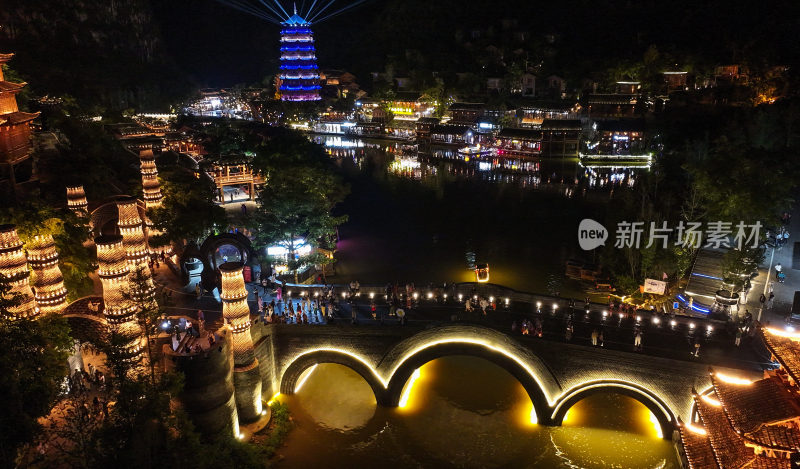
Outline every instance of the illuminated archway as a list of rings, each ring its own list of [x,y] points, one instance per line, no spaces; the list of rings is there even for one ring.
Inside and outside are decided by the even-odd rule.
[[[531,423],[549,423],[549,408],[547,398],[533,375],[518,362],[504,354],[478,343],[454,341],[434,344],[421,349],[401,362],[394,371],[389,380],[386,391],[385,399],[385,405],[395,407],[399,405],[407,384],[417,370],[425,364],[439,358],[457,355],[476,357],[486,360],[504,369],[520,382],[531,400],[533,407],[533,411],[531,415]]]
[[[620,394],[630,397],[646,406],[651,413],[657,420],[662,439],[671,439],[676,419],[669,407],[657,395],[643,387],[629,382],[613,380],[607,381],[596,381],[583,384],[568,391],[560,397],[551,414],[551,420],[554,425],[561,425],[568,410],[578,402],[591,395],[604,392]]]
[[[329,350],[316,350],[299,356],[286,368],[281,379],[280,393],[289,395],[294,393],[305,371],[318,364],[330,363],[342,365],[356,372],[365,380],[372,390],[378,403],[384,403],[385,388],[382,382],[369,365],[346,352],[333,349]]]

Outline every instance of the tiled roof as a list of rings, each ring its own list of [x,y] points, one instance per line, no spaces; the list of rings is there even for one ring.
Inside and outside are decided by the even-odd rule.
[[[773,458],[762,456],[758,456],[747,469],[790,469],[792,466],[791,461],[787,459],[777,458]]]
[[[755,455],[753,449],[746,446],[744,440],[734,431],[721,407],[713,406],[697,396],[695,399],[698,412],[708,434],[709,440],[719,466],[725,469],[735,469],[744,467],[755,459]]]
[[[749,439],[763,446],[794,451],[800,451],[800,430],[793,426],[781,425],[765,425],[756,431],[745,435]]]
[[[16,92],[20,90],[25,87],[26,83],[16,83],[5,81],[0,81],[0,92]]]
[[[683,446],[689,464],[688,469],[720,469],[716,461],[708,436],[687,430],[685,426],[681,425],[679,429]]]
[[[18,111],[8,114],[0,115],[0,125],[15,125],[31,121],[37,117],[38,117],[40,113],[30,113]]]
[[[767,347],[772,354],[795,381],[800,383],[800,344],[794,341],[790,338],[775,335],[761,329],[762,336]]]
[[[541,130],[582,130],[582,125],[580,120],[576,119],[544,119],[541,125]]]
[[[541,130],[530,129],[510,128],[504,128],[498,133],[498,138],[510,138],[524,140],[542,140],[542,134]]]
[[[790,393],[779,377],[774,376],[759,380],[747,385],[729,384],[719,379],[712,373],[711,380],[717,395],[733,427],[738,431],[745,434],[757,431],[763,425],[794,419],[800,417],[800,407],[795,396]]]

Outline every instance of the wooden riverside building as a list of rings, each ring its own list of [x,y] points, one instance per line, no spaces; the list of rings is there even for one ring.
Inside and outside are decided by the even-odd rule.
[[[0,54],[0,186],[8,183],[13,192],[18,192],[20,184],[36,179],[35,171],[32,158],[32,148],[30,124],[39,114],[19,111],[15,95],[22,90],[26,84],[5,81],[1,67],[10,60],[14,54]]]
[[[762,469],[796,468],[800,457],[800,397],[798,383],[800,376],[800,335],[763,327],[760,331],[765,345],[778,365],[776,369],[765,371],[763,379],[752,381],[724,375],[710,368],[712,387],[704,392],[693,391],[696,409],[694,421],[687,424],[679,422],[680,445],[679,449],[684,467],[692,469],[732,469],[745,468]]]

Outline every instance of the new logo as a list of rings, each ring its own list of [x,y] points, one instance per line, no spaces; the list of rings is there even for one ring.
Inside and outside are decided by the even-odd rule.
[[[583,219],[580,223],[578,229],[578,239],[580,247],[584,250],[593,250],[599,246],[604,245],[609,236],[608,230],[601,224],[591,219]]]

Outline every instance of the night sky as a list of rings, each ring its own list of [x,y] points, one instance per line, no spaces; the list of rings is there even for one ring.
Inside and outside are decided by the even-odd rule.
[[[608,0],[510,1],[496,2],[465,0],[371,0],[314,27],[321,67],[346,69],[362,75],[372,70],[382,70],[387,55],[404,53],[405,49],[419,49],[432,56],[446,56],[457,31],[496,24],[503,18],[517,18],[521,29],[526,29],[537,37],[549,32],[557,35],[560,49],[569,52],[552,60],[592,61],[594,66],[602,65],[601,57],[639,58],[649,45],[655,44],[662,50],[716,57],[719,62],[734,62],[745,54],[763,58],[766,62],[798,63],[798,50],[795,43],[800,24],[800,2],[783,0],[766,2],[709,0],[700,2],[687,0]],[[256,82],[277,70],[279,27],[211,0],[159,0],[152,3],[170,54],[197,82],[215,86],[244,82]],[[349,2],[337,1],[332,9]]]

